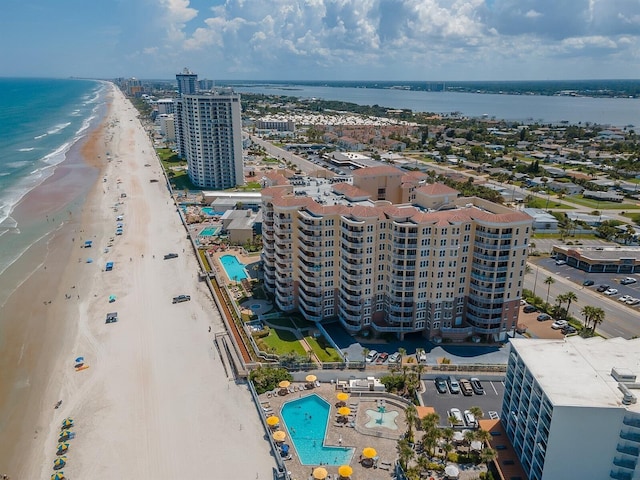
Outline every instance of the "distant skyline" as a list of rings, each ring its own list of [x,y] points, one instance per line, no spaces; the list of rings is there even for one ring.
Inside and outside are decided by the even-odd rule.
[[[640,79],[640,0],[198,0],[103,0],[88,3],[75,0],[4,0],[0,22],[5,47],[0,50],[1,76],[13,76],[172,79],[186,66],[203,78],[226,80],[388,80],[425,81],[606,79]]]

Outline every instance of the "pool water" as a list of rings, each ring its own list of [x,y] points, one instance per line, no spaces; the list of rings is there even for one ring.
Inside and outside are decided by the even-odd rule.
[[[236,281],[240,281],[247,278],[247,275],[243,264],[239,262],[235,255],[225,255],[220,258],[220,261],[224,268],[230,280]]]
[[[202,213],[203,213],[208,216],[220,216],[224,215],[225,212],[223,212],[215,211],[213,208],[209,207],[202,207],[201,209]]]
[[[302,465],[316,465],[323,464],[336,466],[350,463],[354,450],[355,449],[337,446],[325,446],[324,441],[330,413],[330,405],[316,394],[285,403],[283,407],[281,413],[284,424]]]
[[[214,236],[217,232],[219,228],[220,227],[208,227],[204,229],[199,233],[199,236],[208,236],[206,237]]]

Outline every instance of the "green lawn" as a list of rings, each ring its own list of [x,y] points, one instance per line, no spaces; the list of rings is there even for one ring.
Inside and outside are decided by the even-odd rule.
[[[636,224],[640,225],[640,213],[626,213],[626,212],[622,215],[629,218]]]
[[[261,339],[264,343],[274,351],[278,355],[283,355],[292,352],[294,352],[302,356],[306,356],[306,352],[296,337],[294,333],[286,330],[281,330],[271,328],[268,336]]]
[[[321,362],[338,362],[342,360],[336,350],[327,343],[323,336],[318,339],[312,336],[306,336],[305,339],[316,355]]]
[[[193,185],[188,176],[186,170],[174,170],[174,167],[186,167],[187,163],[186,161],[181,159],[170,149],[162,148],[164,149],[157,149],[156,151],[160,160],[174,190],[200,190]]]
[[[533,197],[530,201],[527,202],[527,208],[535,208],[544,209],[548,208],[563,209],[574,209],[575,207],[562,202],[554,198],[550,198],[547,202],[547,199],[537,197]]]
[[[593,208],[593,210],[619,210],[640,209],[640,205],[625,203],[610,202],[604,201],[599,201],[592,199],[587,199],[581,196],[573,195],[575,196],[568,196],[567,199],[577,204]]]

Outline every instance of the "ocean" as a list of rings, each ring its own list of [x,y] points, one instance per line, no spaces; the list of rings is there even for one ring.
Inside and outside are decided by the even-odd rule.
[[[59,223],[45,221],[44,214],[41,222],[32,222],[27,218],[16,218],[15,208],[27,193],[35,189],[53,174],[58,165],[64,162],[74,145],[85,136],[99,118],[99,108],[104,105],[103,94],[106,90],[106,84],[97,81],[68,79],[24,79],[0,78],[0,275],[32,245],[58,227]],[[8,285],[3,285],[0,291],[0,306],[6,297]],[[47,210],[46,198],[42,206],[42,212]]]
[[[389,108],[406,108],[418,112],[429,112],[443,114],[457,112],[465,116],[476,118],[485,117],[527,123],[554,123],[565,122],[576,124],[585,122],[623,127],[633,125],[637,128],[640,124],[640,98],[606,98],[570,96],[520,95],[503,94],[419,91],[385,88],[360,88],[335,86],[267,84],[253,85],[230,82],[220,82],[230,85],[236,92],[270,95],[277,95],[348,102],[363,105],[378,105]]]

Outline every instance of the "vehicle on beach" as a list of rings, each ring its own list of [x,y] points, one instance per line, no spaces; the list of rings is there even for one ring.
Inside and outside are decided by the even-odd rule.
[[[173,297],[172,302],[173,304],[185,302],[191,300],[191,297],[188,295],[180,295]]]
[[[176,258],[178,257],[178,254],[176,253],[169,253],[164,255],[164,260]]]

